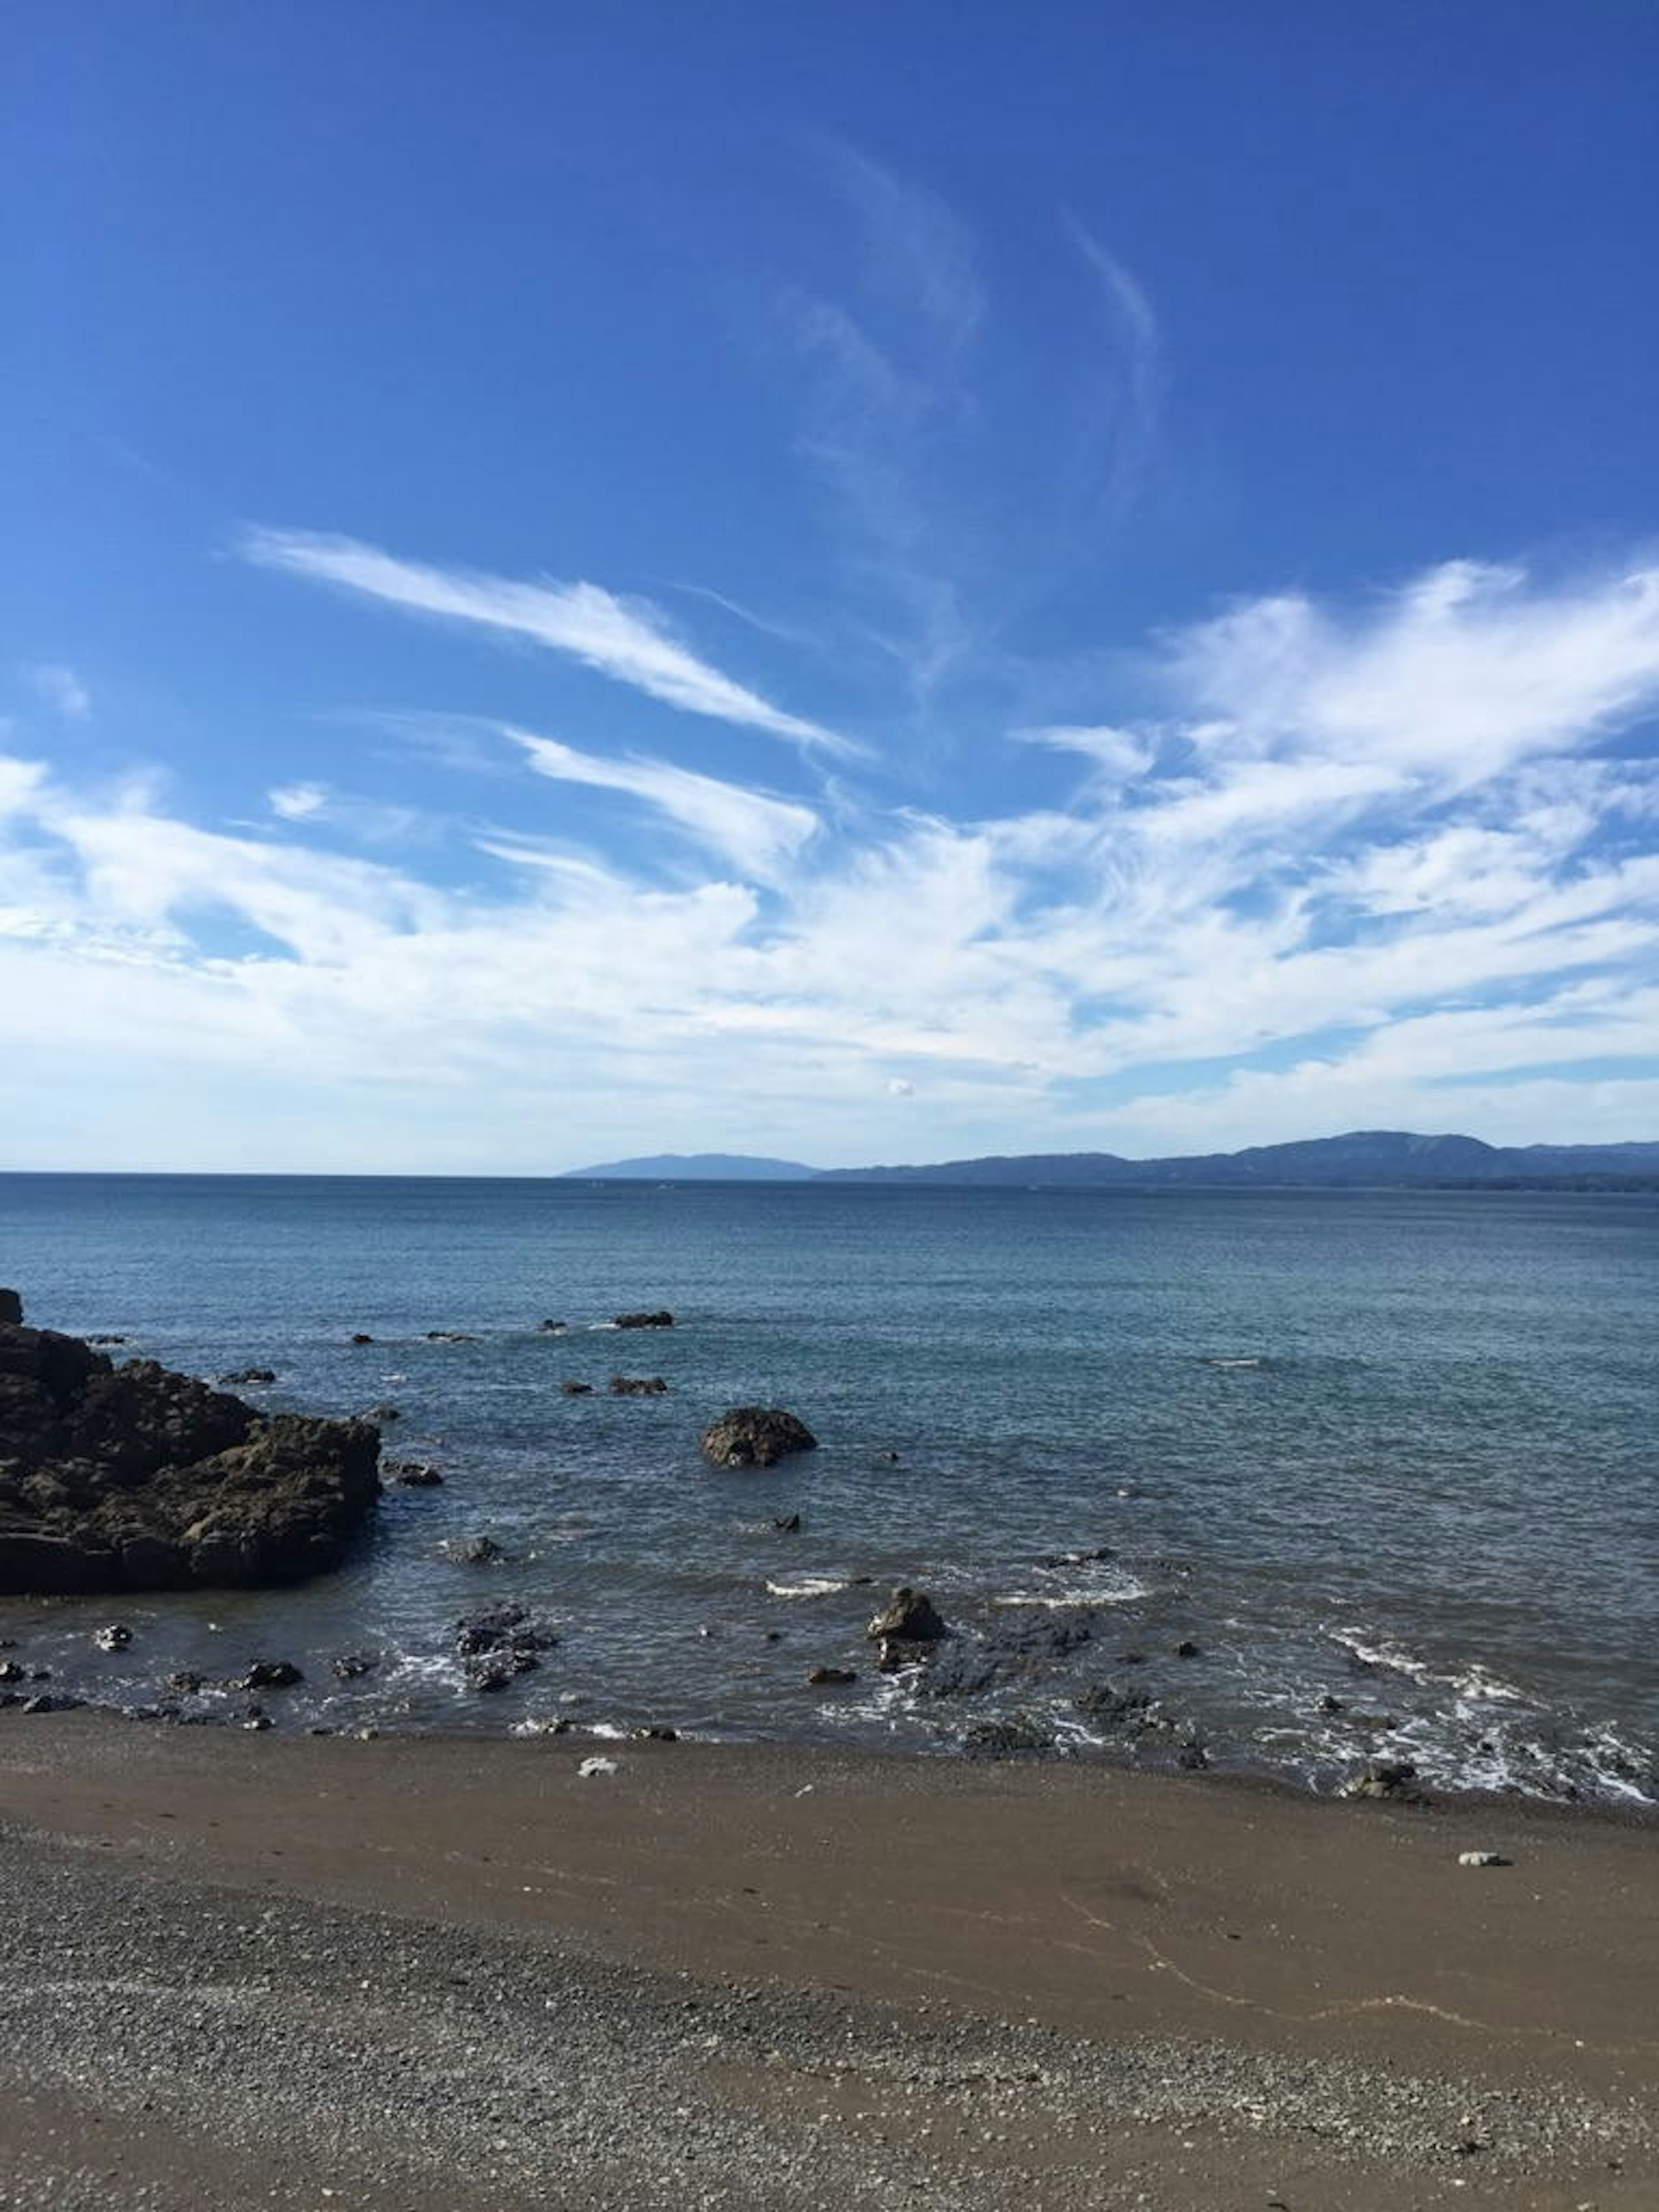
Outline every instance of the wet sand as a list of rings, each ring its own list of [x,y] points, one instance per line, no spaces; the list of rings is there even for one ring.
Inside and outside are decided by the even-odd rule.
[[[0,2133],[16,2205],[321,2203],[325,2176],[285,2120],[259,2024],[308,2004],[338,2040],[328,1976],[357,1944],[404,1962],[362,2079],[384,2083],[401,2037],[427,2033],[480,1973],[499,1997],[482,2034],[544,2084],[573,2069],[557,2130],[510,2109],[482,2120],[471,2155],[498,2161],[480,2204],[765,2203],[787,2171],[795,2203],[1218,2206],[1659,2207],[1659,1837],[1651,1826],[1522,1807],[1339,1805],[1196,1777],[583,1739],[310,1739],[137,1725],[89,1714],[5,1717],[0,1727],[0,1820],[9,1896]],[[453,2142],[384,2100],[332,2122],[333,2162],[354,2204],[471,2203]],[[132,2022],[87,2043],[102,1982],[121,1986],[174,2055],[149,2099],[134,2098]],[[579,2073],[576,2051],[637,2058],[625,2141],[604,2134],[615,2097]],[[201,1985],[242,2019],[247,2083],[224,2074],[222,2036],[189,2024]],[[286,2064],[313,2066],[317,2110],[343,2092],[287,2033]],[[269,1940],[248,1960],[232,1938],[257,1910]],[[44,1972],[39,1929],[60,1929],[66,1956]],[[546,2008],[589,2008],[549,2042]],[[1460,1851],[1498,1850],[1510,1866],[1464,1869]],[[616,1773],[583,1780],[580,1761],[613,1756]]]

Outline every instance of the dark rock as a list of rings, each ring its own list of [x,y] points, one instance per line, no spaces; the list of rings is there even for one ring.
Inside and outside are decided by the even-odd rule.
[[[925,1686],[927,1695],[937,1697],[977,1695],[1010,1676],[1030,1680],[1043,1676],[1064,1666],[1076,1650],[1093,1640],[1098,1615],[1094,1608],[1006,1608],[1004,1618],[981,1639],[960,1639],[934,1662]]]
[[[816,1449],[817,1440],[795,1415],[781,1409],[751,1407],[732,1407],[704,1431],[700,1442],[704,1456],[715,1465],[727,1468],[771,1467],[786,1455]]]
[[[526,1607],[514,1603],[491,1608],[462,1619],[454,1625],[454,1647],[457,1656],[466,1660],[501,1654],[535,1654],[555,1647],[559,1638],[549,1626],[533,1620]]]
[[[266,1691],[290,1687],[303,1681],[303,1674],[298,1667],[285,1660],[258,1661],[252,1663],[234,1686],[247,1691]]]
[[[619,1315],[613,1317],[614,1325],[619,1328],[666,1328],[673,1326],[673,1315],[666,1310],[634,1312]]]
[[[1177,1764],[1183,1771],[1196,1771],[1207,1770],[1211,1763],[1205,1746],[1198,1740],[1189,1740],[1182,1745],[1177,1754]]]
[[[545,1333],[558,1333],[565,1331],[568,1326],[565,1321],[548,1318],[541,1321],[538,1325],[539,1331]]]
[[[167,1676],[163,1687],[183,1695],[191,1695],[202,1690],[205,1677],[192,1670],[181,1670]]]
[[[1098,1727],[1137,1731],[1145,1726],[1154,1702],[1146,1692],[1121,1690],[1109,1681],[1085,1686],[1073,1699],[1077,1711]]]
[[[448,1540],[442,1547],[446,1556],[458,1563],[473,1565],[488,1565],[500,1564],[507,1558],[504,1549],[495,1540],[487,1535],[474,1536]]]
[[[395,1483],[402,1486],[422,1487],[442,1486],[444,1480],[443,1474],[428,1463],[415,1461],[382,1461],[383,1472]]]
[[[351,1653],[336,1657],[331,1663],[331,1671],[337,1679],[343,1681],[360,1678],[374,1671],[380,1664],[379,1654]]]
[[[337,1565],[377,1494],[378,1436],[367,1425],[260,1413],[240,1399],[145,1359],[120,1365],[73,1337],[0,1323],[0,1593],[68,1594],[205,1584],[254,1584],[296,1580]]]
[[[655,1395],[665,1394],[669,1386],[661,1376],[629,1376],[618,1374],[611,1376],[609,1390],[615,1395]]]
[[[1174,1656],[1187,1659],[1201,1656],[1200,1647],[1194,1642],[1189,1639],[1183,1639],[1172,1647]]]
[[[962,1748],[970,1755],[998,1757],[1037,1754],[1053,1750],[1054,1741],[1052,1730],[1031,1716],[1018,1714],[974,1724],[964,1734]]]
[[[773,1525],[780,1532],[794,1534],[802,1531],[802,1516],[797,1512],[775,1520]]]
[[[947,1626],[927,1595],[904,1585],[895,1589],[886,1606],[872,1617],[866,1628],[866,1637],[876,1641],[889,1639],[900,1642],[933,1642],[947,1635]]]
[[[365,1346],[373,1345],[376,1340],[371,1334],[362,1332],[355,1332],[349,1337],[349,1343],[354,1346]]]
[[[451,1344],[473,1343],[478,1341],[477,1336],[465,1332],[444,1329],[435,1329],[426,1332],[427,1340]]]
[[[1413,1801],[1421,1795],[1414,1787],[1418,1772],[1413,1763],[1403,1761],[1379,1761],[1367,1766],[1343,1784],[1340,1795],[1352,1799],[1388,1799]]]
[[[23,1666],[15,1660],[0,1661],[0,1684],[9,1684],[22,1681],[27,1678],[27,1672]]]
[[[270,1717],[261,1710],[255,1708],[248,1711],[241,1719],[240,1725],[244,1729],[252,1732],[263,1732],[270,1730],[273,1725]]]
[[[96,1649],[110,1653],[131,1644],[133,1631],[123,1623],[106,1625],[94,1632],[93,1641]]]
[[[636,1728],[629,1732],[635,1740],[674,1742],[680,1741],[679,1732],[670,1725],[653,1724]]]
[[[1137,1650],[1131,1650],[1119,1654],[1119,1663],[1137,1666],[1146,1664],[1146,1655]]]
[[[839,1686],[851,1684],[858,1679],[855,1670],[845,1668],[831,1666],[816,1666],[810,1670],[805,1679],[808,1686]]]
[[[112,1334],[96,1334],[88,1335],[82,1340],[93,1346],[124,1346],[128,1340],[125,1335]]]
[[[559,1385],[562,1395],[576,1396],[593,1394],[594,1386],[589,1382],[575,1380],[565,1380]]]
[[[73,1695],[40,1693],[24,1698],[20,1710],[26,1714],[37,1715],[68,1712],[82,1709],[86,1701]]]
[[[276,1379],[276,1371],[267,1367],[252,1366],[228,1372],[217,1377],[220,1388],[230,1388],[274,1383]]]
[[[1327,1692],[1317,1700],[1316,1711],[1324,1715],[1337,1715],[1346,1711],[1345,1701]]]
[[[537,1668],[540,1662],[534,1651],[508,1648],[478,1656],[467,1661],[464,1672],[468,1687],[478,1693],[495,1693],[502,1691],[520,1674]]]
[[[371,1407],[367,1417],[371,1422],[386,1423],[401,1419],[401,1410],[395,1403],[381,1402]]]
[[[23,1309],[20,1293],[13,1288],[0,1288],[0,1326],[21,1326],[23,1322]]]

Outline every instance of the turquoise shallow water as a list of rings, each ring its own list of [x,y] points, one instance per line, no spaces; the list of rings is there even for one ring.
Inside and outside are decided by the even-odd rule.
[[[1289,1771],[1328,1787],[1370,1754],[1409,1758],[1443,1784],[1656,1798],[1652,1744],[1659,1680],[1658,1200],[1504,1193],[1166,1194],[404,1180],[0,1176],[0,1271],[44,1326],[125,1334],[129,1349],[210,1376],[257,1362],[278,1370],[264,1402],[339,1412],[397,1401],[386,1450],[441,1464],[444,1488],[388,1492],[376,1534],[346,1571],[298,1592],[144,1598],[120,1607],[138,1633],[122,1655],[89,1647],[109,1605],[0,1603],[0,1622],[64,1687],[142,1703],[178,1667],[224,1674],[257,1655],[296,1659],[307,1682],[270,1705],[283,1723],[501,1729],[550,1721],[955,1747],[996,1715],[1122,1756]],[[982,1638],[1090,1607],[1091,1637],[1064,1656],[1029,1656],[971,1695],[929,1696],[926,1678],[869,1672],[865,1577],[925,1584],[975,1654]],[[496,1698],[465,1689],[451,1630],[461,1613],[508,1598],[529,1602],[562,1636],[540,1670]],[[698,1456],[698,1429],[728,1402],[759,1401],[800,1412],[822,1448],[768,1474],[715,1474]],[[1075,1697],[1103,1680],[1150,1699],[1156,1729],[1091,1723]],[[619,1334],[599,1325],[619,1310],[662,1305],[678,1316],[673,1330]],[[440,1547],[475,1533],[495,1537],[509,1562],[467,1568]],[[665,1397],[617,1401],[602,1388],[614,1370],[663,1375]],[[330,1656],[362,1649],[381,1656],[374,1674],[337,1684]],[[808,1692],[813,1663],[855,1666],[851,1691]],[[473,1332],[475,1344],[430,1343],[430,1328]],[[567,1376],[600,1385],[591,1399],[559,1394]]]

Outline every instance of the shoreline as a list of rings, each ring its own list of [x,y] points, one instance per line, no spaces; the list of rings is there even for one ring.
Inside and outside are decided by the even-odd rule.
[[[883,1767],[961,1768],[975,1772],[1106,1773],[1137,1784],[1169,1784],[1316,1807],[1339,1808],[1362,1802],[1342,1789],[1318,1789],[1285,1768],[1215,1761],[1184,1769],[1173,1760],[1144,1765],[1112,1742],[1059,1738],[1044,1749],[974,1749],[959,1743],[882,1744],[851,1739],[838,1744],[804,1736],[714,1735],[572,1717],[561,1728],[527,1717],[497,1726],[462,1729],[416,1725],[376,1717],[365,1726],[289,1724],[267,1715],[265,1724],[251,1731],[234,1711],[188,1716],[77,1694],[59,1703],[47,1684],[41,1690],[52,1702],[40,1712],[27,1711],[27,1691],[0,1691],[0,1727],[9,1718],[33,1725],[79,1717],[128,1729],[190,1735],[258,1735],[268,1741],[511,1747],[557,1747],[563,1757],[635,1755],[654,1742],[704,1757]],[[1659,1800],[1553,1796],[1522,1790],[1459,1790],[1424,1780],[1372,1801],[1419,1815],[1463,1814],[1474,1820],[1531,1820],[1576,1828],[1589,1825],[1659,1833]],[[1374,1763],[1389,1764],[1383,1747]]]
[[[1017,1765],[763,1746],[384,1735],[371,1741],[137,1727],[89,1712],[0,1720],[0,1844],[13,1880],[64,1860],[89,1893],[133,1884],[166,1899],[169,1929],[227,1908],[237,1919],[320,1911],[428,1943],[483,1942],[545,1977],[666,1977],[682,2013],[777,2012],[783,2049],[808,2014],[901,2040],[972,2034],[1012,2061],[1036,2037],[1066,2080],[1103,2068],[1122,2092],[1107,2136],[1158,2162],[1188,2159],[1181,2194],[1106,2191],[1100,2168],[1036,2160],[1011,2203],[1235,2206],[1303,2177],[1300,2205],[1646,2206],[1659,2190],[1659,2038],[1650,1993],[1659,1972],[1659,1864],[1647,1822],[1534,1804],[1335,1804],[1266,1784],[1127,1772],[1100,1764]],[[726,2080],[732,2056],[697,2060],[693,2094],[765,2111],[767,2126],[867,2145],[874,2102],[842,2112],[820,2059]],[[938,2181],[940,2204],[1000,2204],[1001,2181],[976,2171]],[[87,2111],[118,2105],[122,2060],[110,2052],[107,2083],[82,2081]],[[932,2173],[939,2142],[916,2135],[903,2154]],[[1496,1850],[1513,1863],[1484,1869],[1458,1864],[1466,1850]],[[284,2002],[305,1992],[312,1969],[275,1977]],[[577,1768],[597,1753],[617,1771],[584,1780]]]

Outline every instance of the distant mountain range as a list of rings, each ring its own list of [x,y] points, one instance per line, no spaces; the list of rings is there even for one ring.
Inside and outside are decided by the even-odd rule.
[[[589,1179],[787,1181],[1065,1188],[1463,1186],[1611,1184],[1659,1185],[1659,1142],[1497,1147],[1465,1135],[1369,1131],[1212,1154],[1136,1160],[1103,1152],[996,1156],[936,1164],[818,1170],[799,1163],[726,1154],[660,1155],[616,1162],[571,1172]]]
[[[625,1159],[570,1171],[569,1175],[583,1179],[682,1181],[799,1181],[817,1179],[822,1171],[801,1164],[757,1157],[715,1153],[678,1154],[671,1153]]]

